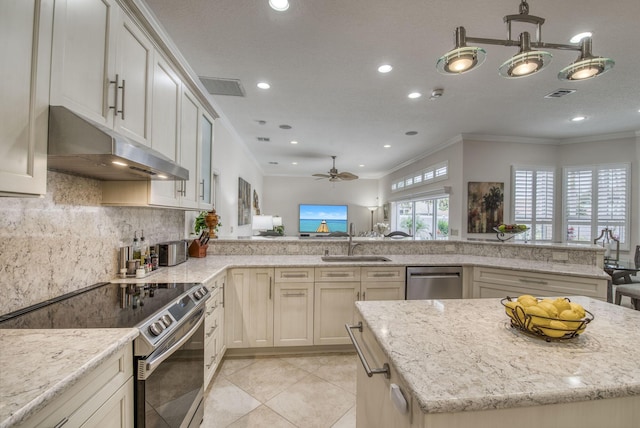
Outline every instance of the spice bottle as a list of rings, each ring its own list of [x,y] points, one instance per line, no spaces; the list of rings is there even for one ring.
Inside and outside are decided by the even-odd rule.
[[[135,260],[141,260],[141,246],[137,236],[137,232],[134,232],[134,236],[132,248],[132,259]]]

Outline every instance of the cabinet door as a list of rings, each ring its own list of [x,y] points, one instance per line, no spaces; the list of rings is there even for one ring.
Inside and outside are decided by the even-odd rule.
[[[346,323],[353,324],[356,314],[355,301],[359,299],[360,289],[360,282],[320,282],[315,284],[314,309],[314,345],[347,344],[351,343],[345,328]]]
[[[213,131],[214,121],[207,113],[203,112],[201,116],[201,127],[199,152],[200,161],[200,165],[198,177],[198,200],[200,208],[209,210],[213,208],[214,201],[213,200],[212,177]]]
[[[116,71],[118,83],[116,90],[118,91],[118,111],[115,115],[115,130],[141,144],[150,145],[151,119],[151,99],[152,85],[151,79],[153,75],[153,59],[154,49],[150,40],[130,18],[121,13],[117,29],[117,44]]]
[[[246,290],[244,294],[245,301],[243,307],[243,314],[248,337],[248,343],[249,347],[269,347],[273,346],[273,307],[274,298],[273,269],[269,268],[255,268],[250,270],[250,282],[244,284]]]
[[[199,104],[191,93],[185,89],[182,96],[180,131],[180,165],[189,170],[189,180],[178,184],[181,188],[181,206],[189,208],[197,208],[199,187],[197,166],[198,144],[199,117]]]
[[[50,49],[53,14],[53,0],[2,0],[0,4],[0,37],[3,41],[0,45],[0,58],[4,58],[0,66],[0,79],[3,83],[2,97],[0,99],[0,195],[35,194],[46,194],[48,113],[49,97]]]
[[[249,269],[233,269],[228,272],[227,279],[224,289],[224,320],[225,342],[228,348],[243,348],[248,347],[248,337],[245,327],[243,311],[244,294],[247,290],[243,285],[250,282],[249,273]]]
[[[133,378],[130,378],[125,385],[124,385],[115,393],[89,418],[80,426],[84,428],[96,427],[107,428],[133,428],[134,424],[133,411],[134,403],[133,394]]]
[[[179,128],[179,105],[181,94],[181,83],[176,74],[165,60],[156,52],[154,59],[154,68],[152,102],[152,117],[151,144],[152,148],[174,161],[178,162],[179,148],[178,144]],[[176,207],[180,205],[180,197],[177,186],[181,185],[181,182],[171,181],[165,182],[156,180],[150,182],[151,188],[149,203],[153,205],[170,206]]]
[[[274,346],[309,346],[313,345],[313,315],[314,307],[313,303],[314,293],[314,284],[308,282],[294,283],[289,282],[285,283],[275,283],[275,290],[274,313]]]
[[[51,104],[64,106],[101,124],[112,127],[114,110],[109,108],[115,101],[115,84],[109,83],[115,78],[115,33],[113,23],[119,10],[115,0],[56,0],[55,5],[52,52],[51,89]]]

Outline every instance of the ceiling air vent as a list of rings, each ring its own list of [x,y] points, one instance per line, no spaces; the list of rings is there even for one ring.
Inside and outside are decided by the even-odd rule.
[[[257,140],[261,142],[269,142],[270,140],[270,138],[268,137],[257,137]]]
[[[200,77],[201,81],[209,93],[213,95],[221,95],[245,97],[245,93],[239,79],[208,78],[206,77]]]
[[[545,96],[544,98],[559,98],[573,93],[577,91],[573,89],[558,89],[546,95]]]

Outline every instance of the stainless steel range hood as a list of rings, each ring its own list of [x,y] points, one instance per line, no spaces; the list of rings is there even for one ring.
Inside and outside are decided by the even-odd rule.
[[[132,141],[103,126],[84,118],[61,106],[49,106],[48,169],[106,181],[189,180],[189,171],[163,155],[145,146]]]

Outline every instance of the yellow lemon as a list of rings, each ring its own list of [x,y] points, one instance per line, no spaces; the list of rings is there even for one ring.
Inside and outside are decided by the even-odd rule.
[[[570,303],[567,299],[558,297],[560,298],[556,298],[553,302],[554,306],[556,306],[557,309],[559,314],[563,312],[564,310],[571,309]]]
[[[578,303],[570,302],[571,309],[578,313],[580,316],[580,318],[584,318],[586,315],[585,309],[579,304]]]
[[[557,307],[550,302],[552,301],[544,300],[540,302],[539,301],[538,306],[544,309],[547,313],[549,317],[554,318],[558,318],[558,312]]]
[[[546,335],[550,337],[557,338],[564,336],[569,330],[566,324],[560,321],[556,320],[552,320],[549,324],[548,328],[541,327],[542,332]]]
[[[537,300],[534,296],[528,295],[523,295],[517,298],[518,302],[522,304],[522,306],[526,307],[528,306],[537,305],[538,301]]]
[[[507,315],[515,321],[519,318],[521,323],[524,321],[524,312],[522,311],[523,307],[522,304],[516,301],[505,301],[505,311]],[[519,307],[520,309],[515,309]]]
[[[541,307],[537,305],[533,305],[524,308],[526,314],[531,317],[531,323],[535,326],[548,326],[550,322],[547,312]]]
[[[570,310],[565,310],[560,313],[559,317],[562,322],[566,324],[568,328],[573,329],[578,329],[582,323],[582,321],[577,321],[582,319],[579,313],[572,309],[568,309]]]

